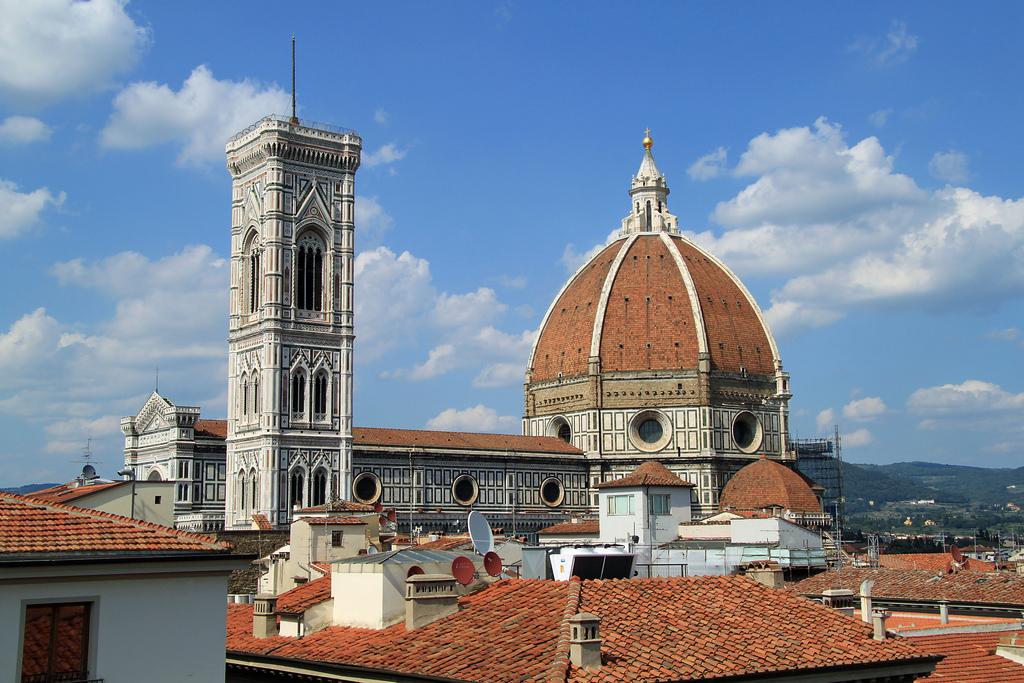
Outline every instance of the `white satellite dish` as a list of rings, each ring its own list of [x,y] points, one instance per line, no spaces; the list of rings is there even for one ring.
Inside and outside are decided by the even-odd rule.
[[[468,517],[468,529],[474,548],[481,556],[493,551],[494,542],[493,533],[488,522],[481,512],[471,511]]]
[[[377,548],[375,546],[371,545],[367,547],[366,552],[367,555],[371,555],[376,554],[379,552]]]

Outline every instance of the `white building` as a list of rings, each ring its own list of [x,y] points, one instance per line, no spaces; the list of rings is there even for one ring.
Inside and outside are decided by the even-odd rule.
[[[691,521],[691,492],[694,486],[680,479],[657,461],[647,461],[627,476],[598,484],[599,500],[600,543],[619,543],[647,549],[677,539],[679,525]]]
[[[0,681],[102,681],[106,683],[178,683],[189,680],[211,683],[224,680],[224,630],[226,626],[226,591],[229,572],[244,567],[246,562],[231,555],[228,547],[208,538],[104,513],[0,493]]]

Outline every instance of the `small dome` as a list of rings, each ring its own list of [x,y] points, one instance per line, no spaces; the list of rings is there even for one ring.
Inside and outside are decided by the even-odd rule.
[[[812,487],[804,477],[792,469],[776,461],[762,458],[740,469],[728,482],[721,493],[719,507],[720,511],[735,510],[760,510],[778,507],[794,512],[803,513],[822,513],[821,504]]]

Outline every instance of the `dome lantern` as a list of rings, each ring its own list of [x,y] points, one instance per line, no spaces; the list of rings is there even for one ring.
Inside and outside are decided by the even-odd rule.
[[[629,215],[623,219],[619,235],[624,236],[640,232],[666,232],[678,235],[678,219],[668,211],[667,198],[670,191],[665,177],[657,167],[652,152],[653,140],[649,127],[642,141],[644,153],[639,170],[632,180],[629,193],[631,198],[632,209]]]

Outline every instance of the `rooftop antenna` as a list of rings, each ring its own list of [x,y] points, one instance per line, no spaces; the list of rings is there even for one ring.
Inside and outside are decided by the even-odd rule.
[[[155,369],[155,379],[154,392],[159,394],[159,366],[157,365]]]
[[[294,33],[291,42],[291,79],[292,111],[290,121],[291,124],[296,125],[299,123],[296,113],[296,55],[296,39]]]

